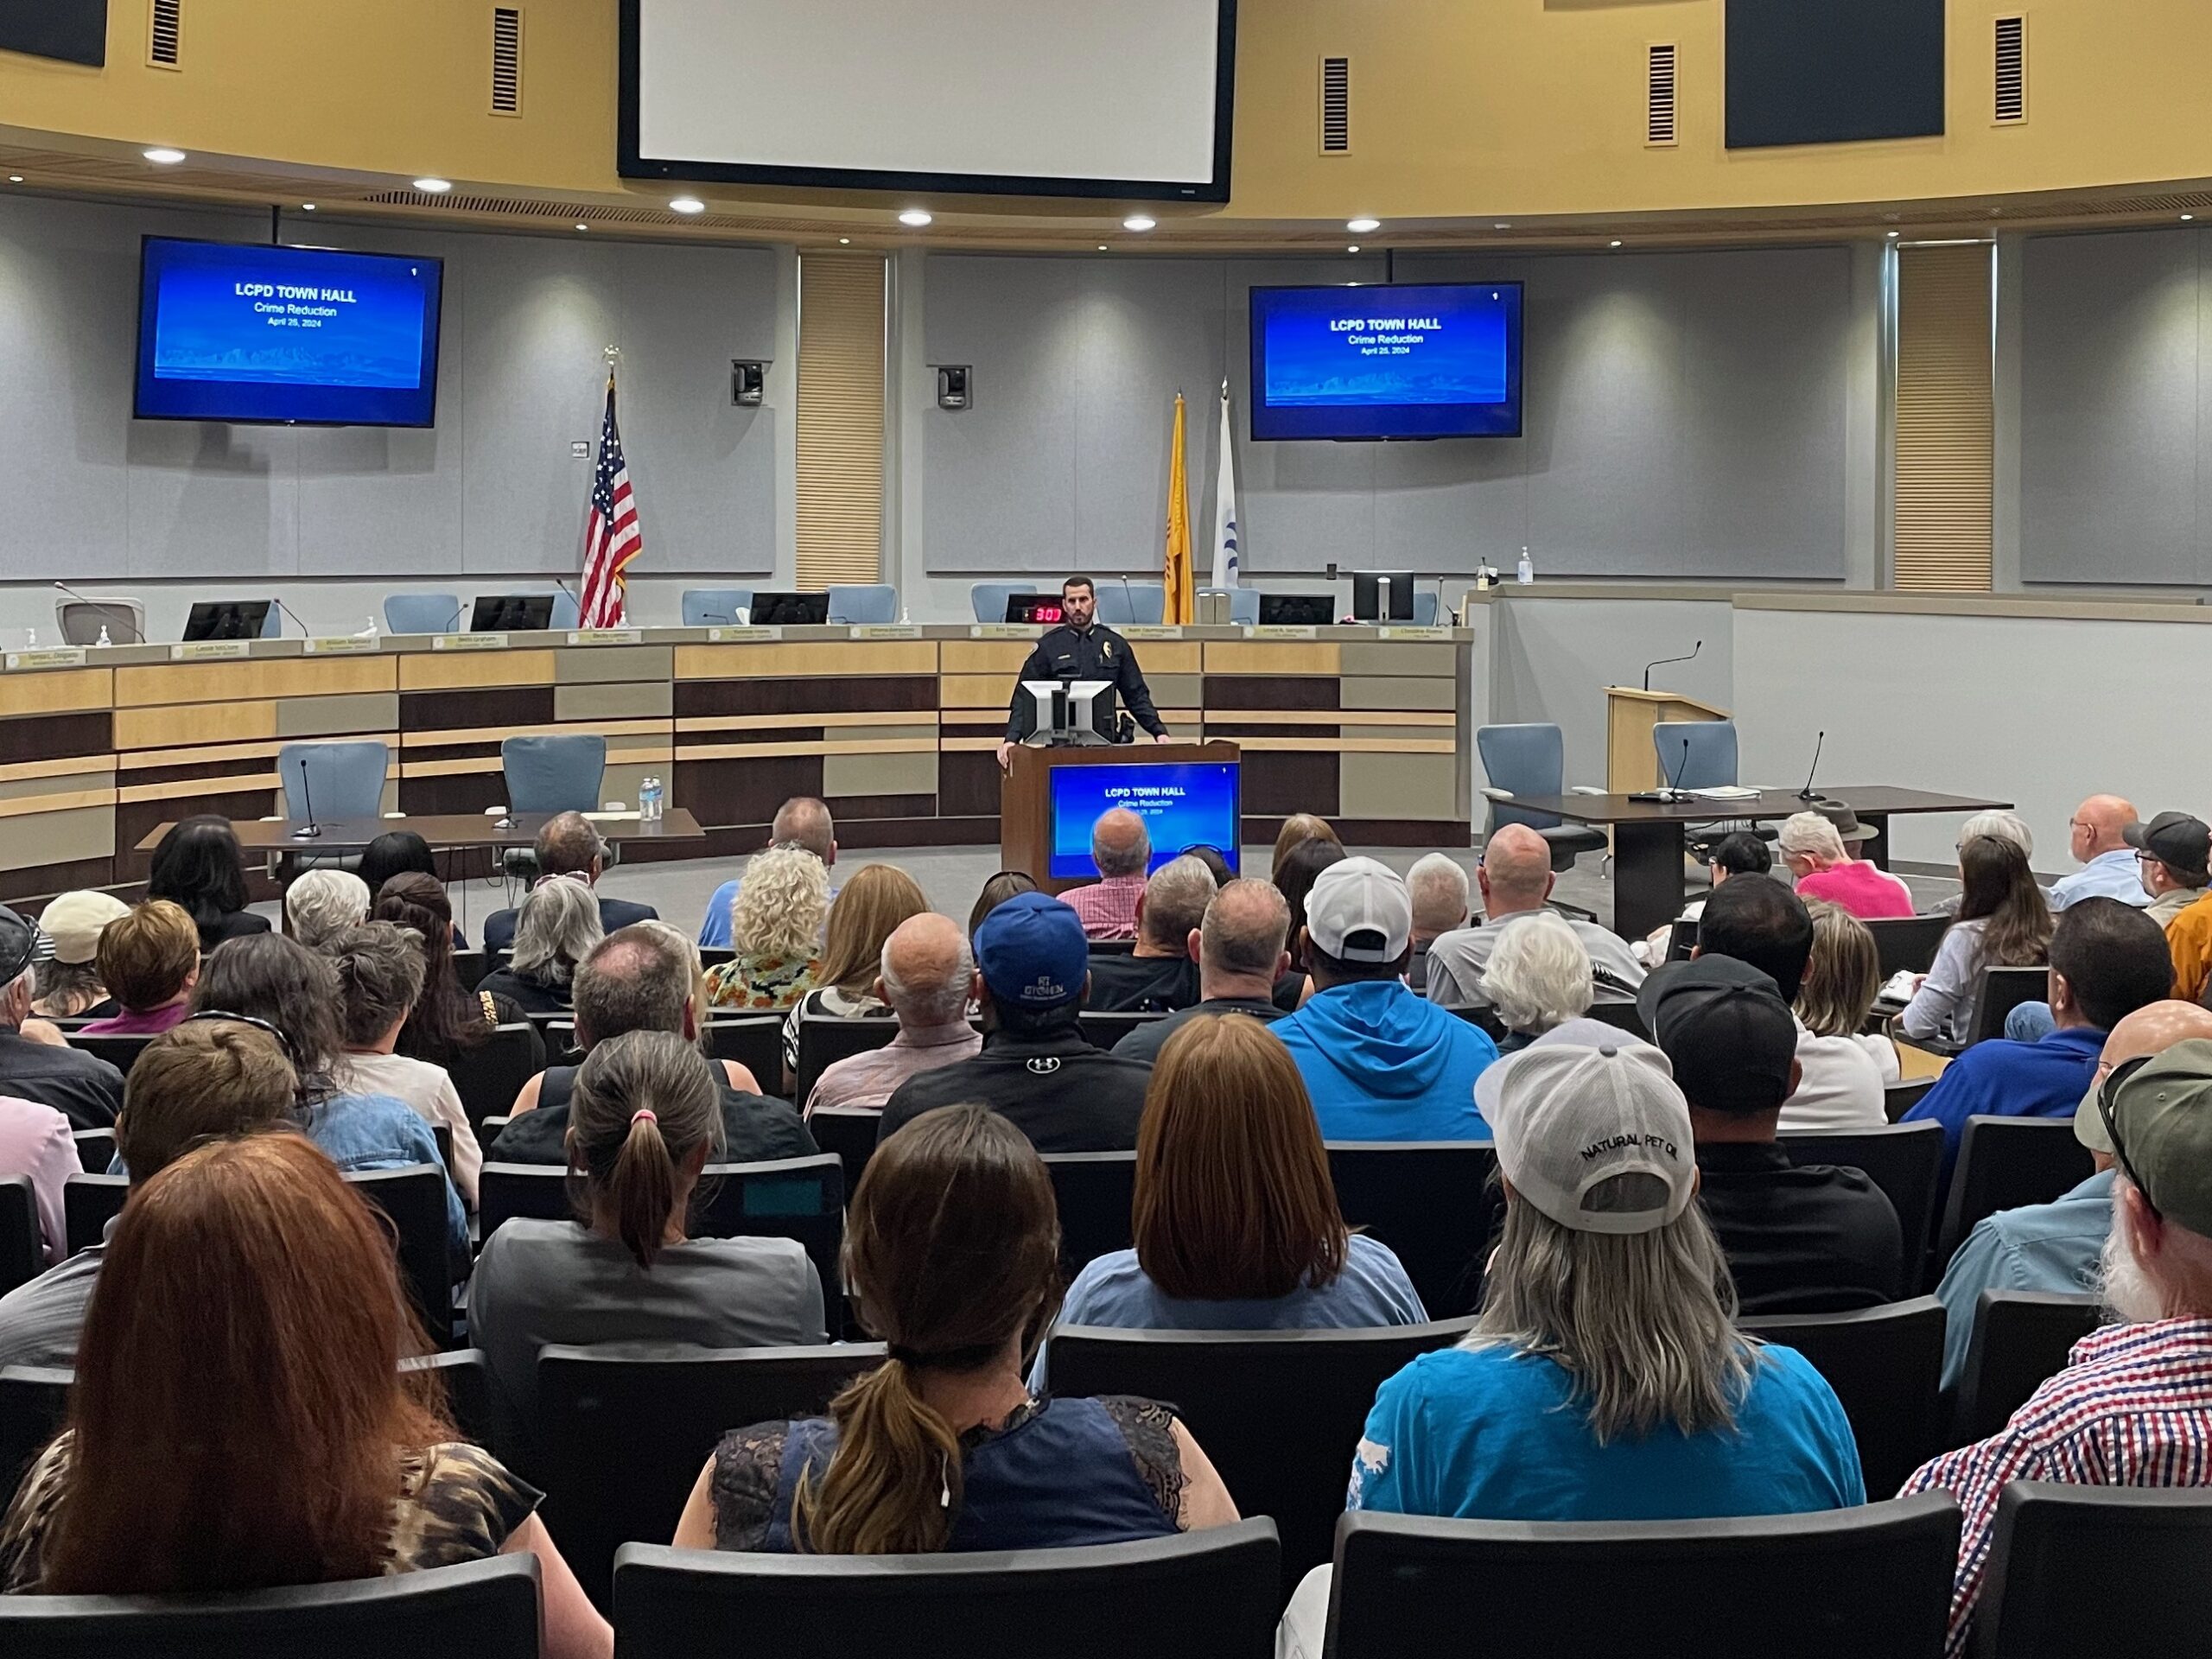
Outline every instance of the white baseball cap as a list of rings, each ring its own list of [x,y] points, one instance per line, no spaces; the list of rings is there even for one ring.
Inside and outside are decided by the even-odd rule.
[[[1649,1233],[1677,1219],[1697,1189],[1694,1141],[1688,1108],[1663,1053],[1649,1045],[1627,1039],[1599,1046],[1562,1042],[1531,1046],[1489,1070],[1500,1074],[1484,1113],[1493,1131],[1499,1166],[1516,1193],[1554,1222],[1576,1231],[1617,1235]],[[1610,1207],[1597,1192],[1614,1177],[1644,1174],[1658,1181],[1649,1202],[1633,1208]]]
[[[1321,870],[1310,890],[1306,903],[1306,929],[1314,944],[1329,956],[1342,961],[1376,963],[1394,963],[1409,950],[1412,930],[1411,900],[1403,879],[1376,860],[1357,856],[1342,859]],[[1379,941],[1363,938],[1353,943],[1355,935],[1375,935]]]

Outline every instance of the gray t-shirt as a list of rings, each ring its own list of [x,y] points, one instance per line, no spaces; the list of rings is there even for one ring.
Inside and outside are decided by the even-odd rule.
[[[101,1249],[94,1246],[72,1257],[0,1298],[0,1364],[73,1369],[81,1328],[99,1271]]]
[[[1488,1007],[1490,1000],[1483,985],[1483,976],[1501,933],[1530,912],[1515,912],[1501,919],[1449,931],[1433,940],[1427,957],[1426,994],[1430,1001],[1451,1008]],[[1649,969],[1636,957],[1628,942],[1600,926],[1577,918],[1565,918],[1591,957],[1593,973],[1593,1001],[1611,1004],[1631,1003]]]

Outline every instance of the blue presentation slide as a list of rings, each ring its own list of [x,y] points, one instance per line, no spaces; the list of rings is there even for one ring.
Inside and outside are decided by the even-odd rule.
[[[1520,285],[1503,284],[1341,286],[1251,289],[1255,439],[1419,437],[1514,435],[1520,430]]]
[[[1055,879],[1096,877],[1096,870],[1091,856],[1091,832],[1097,817],[1110,809],[1125,806],[1146,820],[1153,848],[1151,868],[1156,868],[1192,845],[1211,845],[1222,852],[1234,869],[1238,869],[1241,809],[1240,766],[1233,762],[1063,766],[1050,773],[1052,842],[1049,874]]]
[[[137,411],[140,417],[407,425],[429,425],[434,408],[442,265],[436,259],[148,238],[143,250]]]

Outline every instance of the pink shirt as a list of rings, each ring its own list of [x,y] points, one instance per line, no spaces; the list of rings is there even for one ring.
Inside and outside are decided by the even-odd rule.
[[[1904,880],[1866,861],[1850,860],[1802,877],[1796,886],[1800,898],[1828,901],[1862,920],[1909,918],[1916,913],[1910,891]]]
[[[1095,941],[1133,939],[1136,937],[1137,903],[1146,889],[1147,879],[1142,874],[1106,878],[1096,883],[1067,890],[1058,896],[1079,914],[1087,938]]]
[[[67,1118],[50,1107],[16,1098],[0,1096],[0,1177],[28,1175],[32,1181],[49,1263],[59,1263],[67,1255],[62,1192],[69,1176],[81,1172],[81,1165]]]
[[[130,1011],[88,1023],[80,1028],[82,1034],[132,1034],[157,1035],[167,1032],[184,1020],[190,1012],[188,1000],[148,1010]]]

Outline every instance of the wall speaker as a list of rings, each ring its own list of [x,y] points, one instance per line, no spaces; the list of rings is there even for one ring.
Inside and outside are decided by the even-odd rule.
[[[957,410],[970,407],[972,365],[938,365],[938,402],[940,408]]]
[[[760,406],[764,403],[766,361],[732,359],[732,400],[734,406]]]

